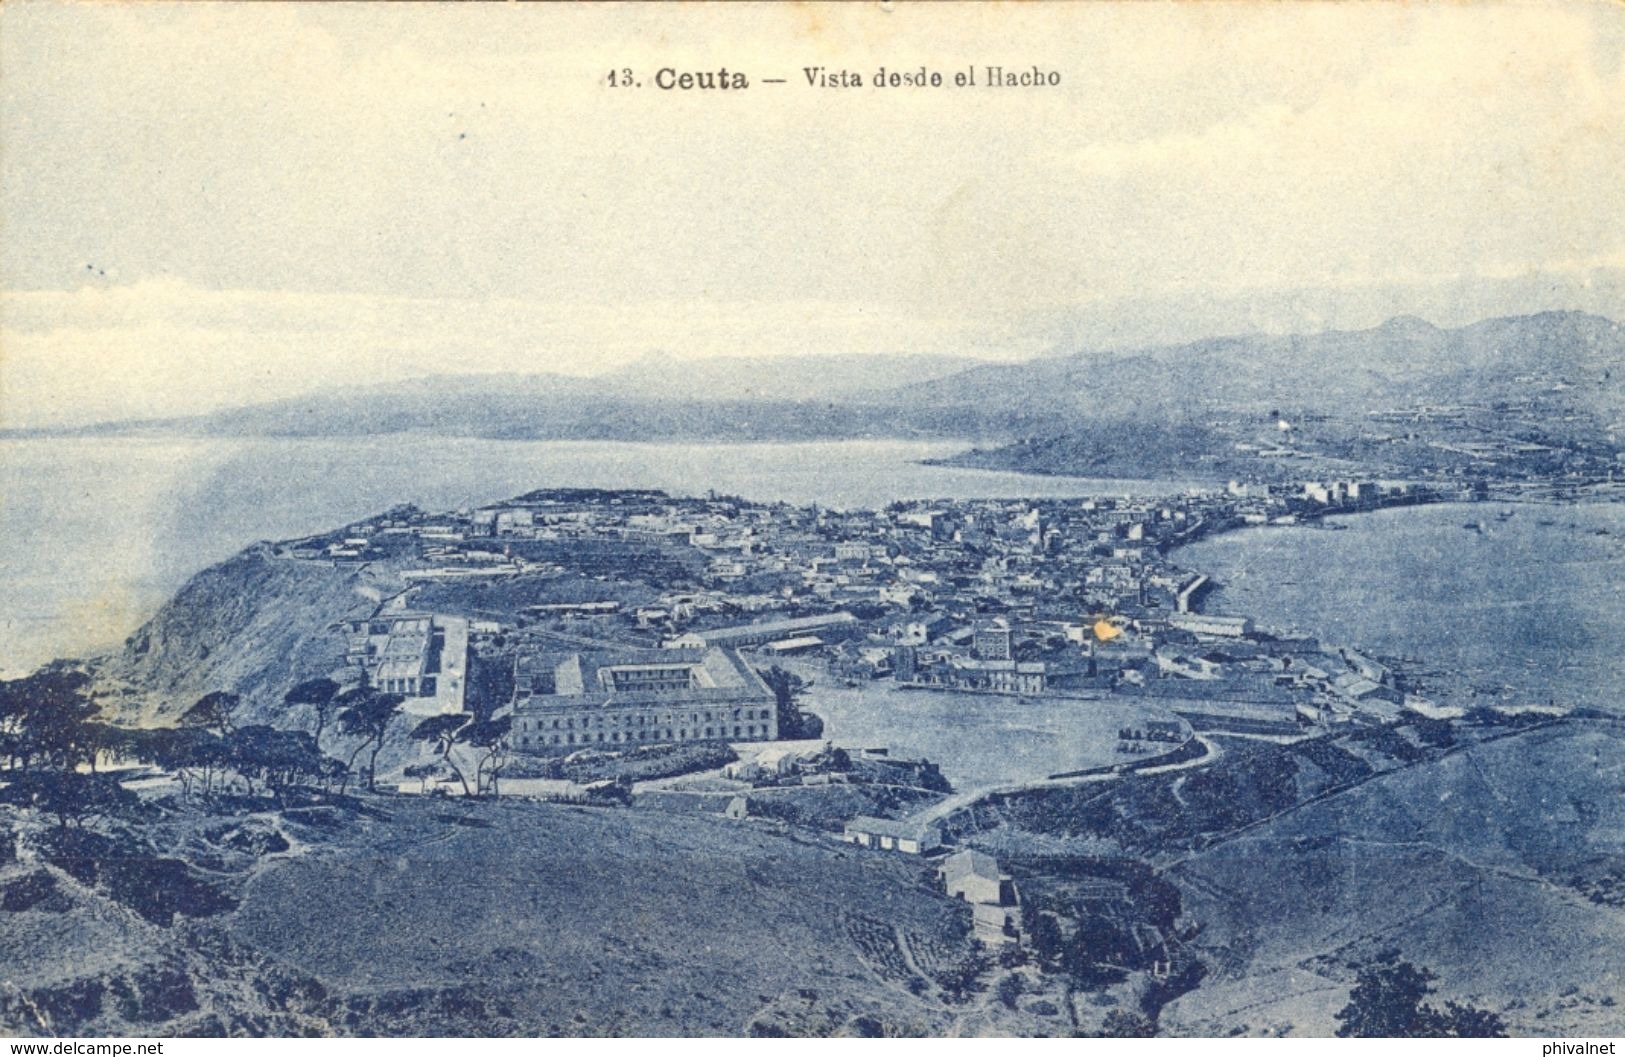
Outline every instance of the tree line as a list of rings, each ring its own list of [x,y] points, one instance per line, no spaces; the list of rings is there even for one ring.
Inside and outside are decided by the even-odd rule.
[[[281,805],[295,788],[345,794],[353,782],[375,790],[379,755],[404,712],[404,698],[361,682],[346,686],[324,677],[295,684],[284,696],[284,704],[307,714],[303,730],[241,722],[244,701],[237,693],[216,690],[198,699],[168,727],[128,727],[106,721],[88,673],[62,661],[20,678],[0,683],[0,800],[54,814],[60,827],[82,826],[87,818],[133,809],[138,799],[106,768],[146,764],[175,776],[183,798],[229,795],[272,798]],[[433,716],[418,723],[407,736],[432,750],[435,760],[408,768],[408,777],[454,776],[468,795],[495,794],[505,754],[510,721],[458,714]],[[459,763],[459,750],[473,761]]]

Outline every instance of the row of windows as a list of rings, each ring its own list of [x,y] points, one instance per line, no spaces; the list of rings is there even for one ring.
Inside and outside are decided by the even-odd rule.
[[[662,715],[643,713],[621,715],[611,714],[580,717],[581,729],[626,726],[642,727],[683,722],[683,715],[669,713]],[[520,720],[518,725],[521,732],[536,730],[574,730],[578,727],[575,717],[555,717],[550,719]],[[765,720],[771,717],[770,709],[736,708],[731,711],[733,720]],[[727,721],[726,711],[706,711],[703,715],[704,722]],[[687,715],[688,723],[698,724],[702,721],[702,713],[694,712]]]
[[[633,679],[623,678],[618,672],[605,688],[623,692],[650,691],[678,691],[690,689],[694,686],[692,679],[687,676],[666,678],[644,677]]]
[[[410,696],[435,696],[437,680],[433,675],[421,678],[388,678],[379,680],[378,689],[386,693],[392,693]]]
[[[583,733],[578,737],[573,733],[530,736],[524,734],[520,739],[520,747],[566,746],[644,741],[725,738],[730,736],[728,726],[709,726],[695,729],[677,728],[675,739],[672,729],[621,732],[610,731],[607,738],[604,732]],[[732,726],[732,738],[755,738],[768,736],[769,729],[767,725],[747,724]]]

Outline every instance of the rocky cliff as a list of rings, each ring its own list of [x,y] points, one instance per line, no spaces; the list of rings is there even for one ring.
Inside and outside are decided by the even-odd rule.
[[[340,621],[370,613],[387,590],[387,575],[372,567],[356,569],[277,558],[267,545],[256,546],[197,574],[145,624],[128,639],[121,653],[106,661],[99,672],[109,683],[127,686],[118,707],[122,720],[151,723],[170,721],[204,693],[229,689],[245,697],[247,720],[268,720],[287,689],[299,680],[327,673],[343,661],[344,638],[334,627]]]

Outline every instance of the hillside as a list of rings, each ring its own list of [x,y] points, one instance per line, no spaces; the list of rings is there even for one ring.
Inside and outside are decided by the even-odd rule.
[[[689,360],[654,352],[633,363],[593,379],[600,392],[631,400],[762,401],[864,402],[870,400],[884,401],[889,390],[953,375],[976,365],[977,361],[961,356],[920,354],[911,355],[832,354],[771,358],[743,356]]]
[[[1625,330],[1609,320],[1575,313],[1548,313],[1443,330],[1416,319],[1398,318],[1372,330],[1281,338],[1235,338],[1108,357],[1076,356],[1012,367],[988,367],[909,390],[922,403],[978,402],[988,418],[1021,414],[1041,422],[1016,440],[943,460],[950,465],[1051,474],[1277,479],[1367,474],[1397,477],[1473,474],[1506,478],[1604,477],[1616,466],[1621,449],[1616,427],[1625,411]]]
[[[1383,947],[1397,947],[1408,960],[1435,968],[1452,994],[1502,1011],[1514,1035],[1616,1035],[1625,1030],[1625,974],[1615,954],[1625,945],[1625,914],[1616,885],[1625,860],[1625,799],[1620,798],[1625,746],[1618,723],[1570,723],[1477,747],[1427,766],[1401,770],[1302,809],[1178,864],[1169,874],[1205,927],[1199,944],[1219,971],[1166,1011],[1164,1022],[1173,1033],[1200,1034],[1246,1025],[1254,1033],[1330,1034],[1354,969]]]
[[[501,376],[427,380],[334,391],[163,424],[163,431],[226,436],[358,436],[407,432],[497,439],[660,440],[740,442],[870,438],[1004,435],[999,422],[974,413],[941,413],[931,408],[900,409],[888,404],[863,405],[812,399],[705,399],[626,397],[571,379]]]
[[[982,434],[979,416],[944,418],[925,408],[910,408],[900,419],[885,395],[903,385],[960,371],[972,360],[947,356],[827,355],[770,360],[746,357],[686,361],[656,354],[591,379],[550,373],[454,375],[343,387],[181,419],[106,424],[79,431],[100,434],[129,431],[234,436],[358,436],[406,432],[505,439],[639,440],[670,439],[733,441]]]
[[[1617,405],[1625,380],[1616,376],[1625,359],[1625,327],[1603,318],[1570,311],[1484,321],[1456,329],[1442,329],[1413,317],[1398,317],[1369,330],[1281,336],[1259,335],[1216,338],[1174,346],[1118,352],[1089,351],[1013,365],[986,365],[898,391],[898,400],[930,406],[976,406],[1009,414],[1048,412],[1113,417],[1187,415],[1218,409],[1251,414],[1276,409],[1308,409],[1327,412],[1353,407],[1363,411],[1435,400],[1456,403],[1529,398],[1562,383],[1566,399],[1595,414]]]
[[[198,573],[131,636],[120,653],[103,661],[97,673],[107,682],[127,688],[113,699],[120,721],[140,724],[169,723],[204,693],[228,688],[244,696],[250,715],[273,720],[282,694],[298,679],[329,671],[342,662],[346,641],[332,627],[346,618],[369,615],[381,596],[379,581],[386,574],[376,568],[363,572],[278,559],[262,544]]]
[[[1204,965],[1203,981],[1162,1010],[1159,1029],[1168,1035],[1331,1035],[1358,970],[1389,948],[1438,974],[1441,997],[1498,1012],[1513,1035],[1610,1035],[1625,1030],[1625,975],[1613,954],[1625,940],[1625,831],[1621,779],[1625,769],[1625,730],[1615,719],[1572,719],[1506,725],[1369,729],[1281,746],[1245,739],[1223,739],[1223,755],[1203,770],[1138,777],[1109,786],[1060,788],[993,798],[957,824],[970,841],[1005,856],[1072,850],[1140,857],[1177,888],[1190,929],[1184,953]]]
[[[978,989],[961,1002],[942,989],[970,953],[968,910],[929,890],[926,865],[719,818],[498,802],[390,798],[363,809],[306,808],[225,818],[179,814],[151,824],[145,832],[172,854],[210,863],[211,896],[168,910],[84,872],[79,880],[57,865],[0,864],[0,978],[29,981],[0,1004],[0,1032],[94,1035],[815,1035],[948,1034],[989,1029],[1011,1034],[1064,1031],[1064,1020],[1007,1009]]]

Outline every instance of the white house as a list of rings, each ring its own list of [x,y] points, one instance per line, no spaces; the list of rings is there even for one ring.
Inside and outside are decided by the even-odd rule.
[[[865,847],[911,854],[925,854],[942,846],[941,830],[934,824],[921,824],[905,821],[897,821],[861,816],[848,821],[843,832],[842,840]]]
[[[947,857],[938,870],[947,895],[972,903],[974,935],[984,944],[995,945],[1019,941],[1023,916],[1013,878],[1001,870],[998,863],[993,857],[974,850],[964,850]]]

